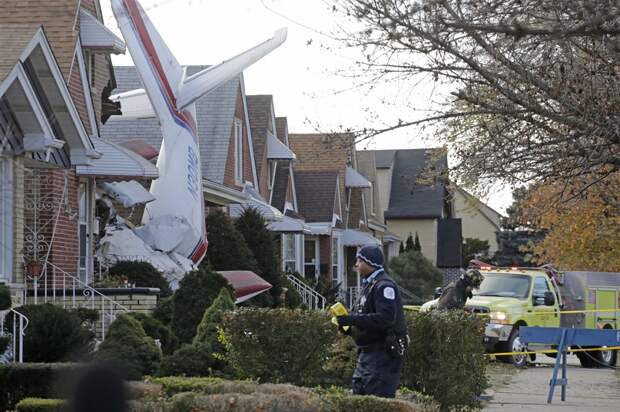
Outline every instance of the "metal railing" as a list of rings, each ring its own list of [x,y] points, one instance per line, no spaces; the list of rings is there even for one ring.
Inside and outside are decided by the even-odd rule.
[[[300,295],[304,304],[309,308],[317,310],[320,309],[324,309],[326,304],[326,298],[312,288],[296,277],[292,275],[288,274],[287,277],[288,279],[295,288]]]
[[[9,350],[12,350],[8,361],[23,363],[24,352],[23,348],[25,332],[29,322],[27,317],[15,309],[12,308],[5,311],[0,311],[0,336],[5,336],[5,329],[4,324],[6,315],[11,312],[14,314],[13,319],[13,325],[11,339],[11,344],[6,349],[4,354],[0,352],[0,362],[5,361],[1,357],[6,354]]]
[[[347,297],[348,307],[350,310],[353,309],[358,299],[360,291],[361,288],[357,287],[358,286],[354,286],[352,287],[348,287],[347,290]]]
[[[73,309],[83,307],[98,310],[101,320],[94,325],[95,330],[100,324],[102,341],[105,337],[106,328],[115,320],[119,312],[126,313],[130,311],[127,307],[106,296],[75,276],[70,274],[53,264],[48,262],[43,265],[40,276],[26,277],[24,292],[24,302],[27,302],[32,292],[32,304],[49,303],[62,305],[64,309],[68,307]]]

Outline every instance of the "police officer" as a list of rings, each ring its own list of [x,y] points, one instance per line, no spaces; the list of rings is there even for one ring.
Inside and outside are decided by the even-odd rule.
[[[478,289],[484,278],[482,274],[477,269],[469,269],[456,281],[449,284],[443,291],[436,306],[437,309],[463,309],[468,298],[473,298],[472,289]]]
[[[355,309],[351,315],[337,317],[339,327],[351,326],[351,332],[358,349],[357,365],[352,380],[353,393],[361,395],[374,395],[382,397],[394,397],[399,384],[404,355],[408,343],[408,339],[401,298],[397,285],[383,270],[384,258],[380,247],[373,245],[362,247],[357,254],[356,269],[363,279],[363,289]]]

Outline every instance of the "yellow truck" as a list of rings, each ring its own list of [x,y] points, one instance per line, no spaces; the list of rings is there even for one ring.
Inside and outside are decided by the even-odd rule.
[[[478,291],[474,291],[474,297],[467,301],[465,310],[488,317],[484,339],[487,350],[492,353],[505,352],[517,352],[526,350],[519,340],[519,327],[524,326],[614,329],[620,328],[620,273],[596,272],[558,272],[549,268],[507,268],[483,267],[481,271],[485,277]],[[576,353],[583,367],[614,366],[617,361],[617,350]],[[518,366],[526,365],[527,355],[514,355],[501,358]],[[421,311],[429,310],[437,301],[433,300],[422,305]]]

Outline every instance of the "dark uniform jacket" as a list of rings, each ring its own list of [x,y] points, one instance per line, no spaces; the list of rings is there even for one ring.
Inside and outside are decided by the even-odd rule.
[[[458,279],[458,280],[449,284],[444,290],[438,301],[436,308],[439,309],[463,309],[468,298],[472,297],[472,293],[467,291],[467,285],[463,279]]]
[[[353,326],[351,333],[358,347],[363,348],[375,345],[384,345],[389,336],[400,338],[406,336],[407,332],[400,293],[396,284],[383,270],[364,287],[355,311],[350,316],[343,316],[339,318],[339,326],[349,325]]]

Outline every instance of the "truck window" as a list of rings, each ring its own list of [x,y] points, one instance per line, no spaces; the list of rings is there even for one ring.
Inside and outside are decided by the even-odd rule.
[[[508,297],[522,299],[527,298],[530,288],[530,277],[525,275],[511,274],[503,274],[485,273],[484,276],[485,277],[478,291],[474,291],[474,294],[481,296],[489,296]]]
[[[547,282],[546,278],[542,277],[536,277],[534,285],[533,296],[534,297],[543,297],[545,296],[545,292],[549,292],[551,291]]]

